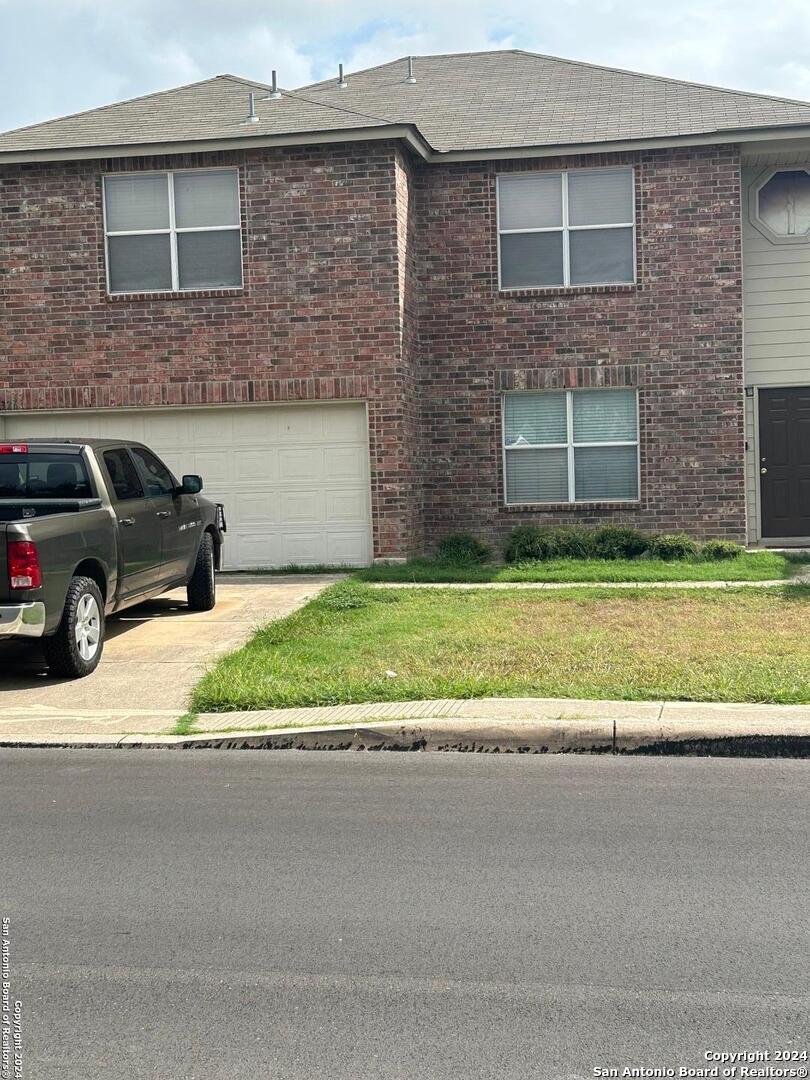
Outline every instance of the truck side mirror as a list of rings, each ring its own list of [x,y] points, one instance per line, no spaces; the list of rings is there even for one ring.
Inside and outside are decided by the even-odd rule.
[[[180,494],[189,495],[194,495],[198,494],[202,491],[203,485],[202,479],[199,475],[193,474],[187,474],[183,476],[180,490]]]

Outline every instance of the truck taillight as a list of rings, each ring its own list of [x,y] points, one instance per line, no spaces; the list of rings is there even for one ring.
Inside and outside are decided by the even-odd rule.
[[[29,449],[27,444],[0,444],[0,454],[27,454]]]
[[[19,541],[9,540],[7,547],[7,559],[10,589],[31,589],[40,587],[42,583],[41,569],[38,554],[35,544],[29,541]]]

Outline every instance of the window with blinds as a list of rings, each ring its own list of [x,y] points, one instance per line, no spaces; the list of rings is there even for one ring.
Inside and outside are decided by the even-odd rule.
[[[503,401],[503,443],[506,504],[524,504],[605,501],[636,501],[639,496],[638,417],[637,391],[622,389],[520,392],[505,394]]]
[[[635,281],[634,198],[634,174],[631,168],[605,168],[556,173],[508,174],[497,177],[500,283],[502,289],[629,283]]]
[[[203,169],[104,176],[103,180],[108,292],[114,294],[238,287],[242,284],[241,231],[238,170],[229,169]]]

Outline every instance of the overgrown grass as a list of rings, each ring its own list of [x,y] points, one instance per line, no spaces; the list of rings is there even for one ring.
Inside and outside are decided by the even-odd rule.
[[[810,586],[787,586],[764,590],[740,588],[723,591],[570,589],[552,592],[421,590],[378,590],[352,580],[334,585],[300,611],[259,631],[243,649],[219,661],[194,690],[192,709],[199,712],[447,697],[522,696],[810,703]]]
[[[198,718],[196,712],[190,711],[179,717],[169,734],[176,735],[184,735],[192,733],[196,726]]]
[[[719,561],[692,559],[671,562],[655,559],[607,560],[585,560],[563,559],[508,565],[489,564],[461,565],[426,559],[419,559],[399,564],[378,564],[356,573],[359,580],[374,582],[447,582],[557,582],[561,583],[596,582],[701,581],[710,580],[733,581],[752,581],[788,579],[809,564],[806,556],[763,551],[742,554],[734,559]]]

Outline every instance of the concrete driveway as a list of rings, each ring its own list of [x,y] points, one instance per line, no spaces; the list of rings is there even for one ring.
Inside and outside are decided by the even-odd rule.
[[[50,678],[37,644],[7,643],[0,645],[0,740],[31,732],[32,724],[45,736],[72,734],[112,735],[122,732],[151,732],[169,729],[177,717],[186,711],[190,691],[208,664],[222,654],[238,648],[259,626],[296,610],[339,577],[322,575],[260,576],[220,575],[216,608],[209,613],[190,612],[185,603],[185,590],[177,590],[128,610],[108,620],[106,644],[101,664],[94,674],[80,681]]]

